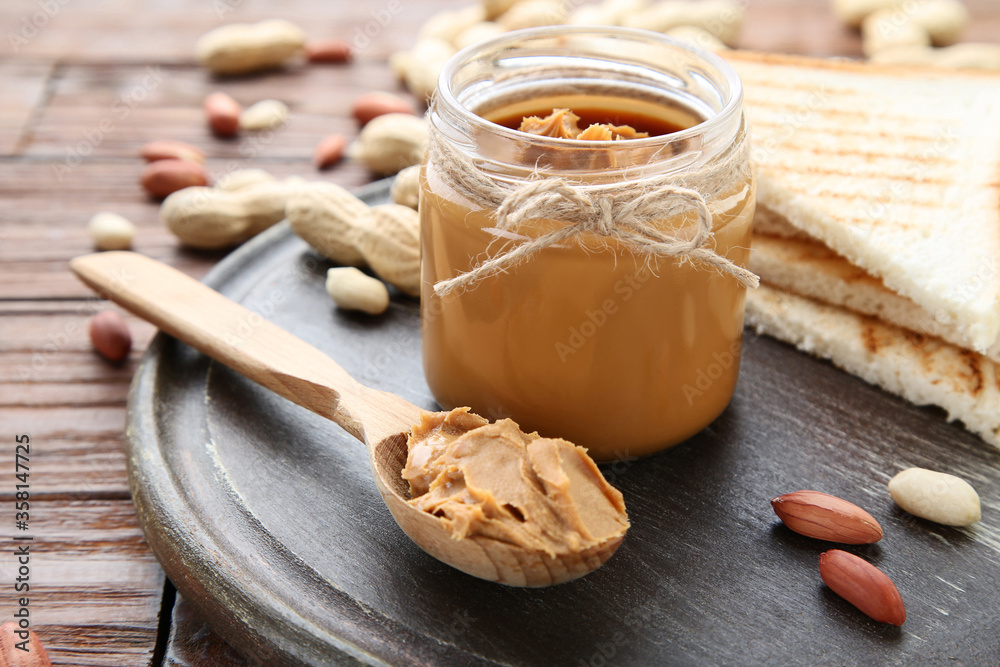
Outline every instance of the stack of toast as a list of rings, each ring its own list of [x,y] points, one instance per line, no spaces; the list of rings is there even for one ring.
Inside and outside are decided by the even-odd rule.
[[[726,56],[741,77],[751,123],[758,188],[758,207],[750,268],[761,277],[762,286],[748,295],[747,321],[752,327],[829,360],[847,371],[915,403],[938,405],[988,442],[1000,447],[1000,76],[983,72],[880,67],[852,62],[732,52]]]

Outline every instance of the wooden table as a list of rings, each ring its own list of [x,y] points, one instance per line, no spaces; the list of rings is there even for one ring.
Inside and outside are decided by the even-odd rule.
[[[192,142],[207,151],[209,170],[218,173],[237,167],[261,167],[279,176],[296,174],[352,187],[371,181],[371,174],[350,161],[320,175],[310,166],[313,147],[326,133],[357,133],[348,111],[353,98],[364,91],[400,89],[386,64],[389,53],[412,45],[417,27],[435,10],[463,6],[472,0],[399,0],[399,10],[349,65],[309,66],[278,73],[224,81],[214,80],[193,61],[192,46],[199,35],[223,23],[285,17],[305,27],[310,36],[351,39],[389,2],[331,2],[323,0],[268,2],[175,0],[166,4],[133,0],[7,0],[0,8],[0,83],[0,402],[2,431],[0,499],[4,545],[0,559],[0,622],[10,619],[16,600],[11,586],[18,570],[12,554],[15,435],[30,435],[31,446],[31,536],[31,621],[56,665],[238,665],[246,663],[211,633],[176,596],[142,537],[128,491],[123,452],[123,428],[127,386],[154,329],[129,316],[136,345],[124,366],[109,365],[92,352],[85,329],[91,314],[105,306],[67,271],[67,260],[91,250],[85,223],[98,210],[116,211],[138,224],[135,249],[200,278],[225,253],[183,250],[158,221],[158,208],[138,187],[138,148],[147,141],[168,138]],[[836,24],[825,0],[758,0],[750,3],[742,47],[790,53],[855,56],[860,53],[860,37]],[[206,132],[200,107],[203,97],[219,88],[246,102],[277,97],[291,106],[291,122],[267,140],[220,141]],[[967,39],[987,42],[1000,36],[1000,6],[993,0],[966,0],[974,17]]]

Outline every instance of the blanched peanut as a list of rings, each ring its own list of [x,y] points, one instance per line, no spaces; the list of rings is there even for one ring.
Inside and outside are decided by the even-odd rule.
[[[355,267],[336,267],[328,270],[325,286],[328,293],[339,308],[363,312],[372,315],[379,315],[387,310],[389,303],[389,292],[382,282],[365,274]]]
[[[529,28],[563,24],[568,17],[566,3],[555,0],[526,0],[517,4],[497,18],[497,23],[503,28],[508,31]]]
[[[409,166],[419,164],[423,161],[428,142],[426,121],[422,118],[408,114],[393,113],[380,116],[374,119],[363,128],[356,143],[352,145],[349,152],[350,156],[361,161],[374,172],[384,175],[393,174]]]
[[[88,232],[97,250],[122,250],[130,248],[136,231],[135,226],[128,220],[122,216],[111,212],[99,212],[90,219],[88,226]]]
[[[253,24],[233,24],[220,27],[204,35],[196,44],[196,53],[201,64],[218,74],[240,74],[278,67],[301,50],[306,41],[306,34],[295,25],[285,20],[269,20]]]
[[[239,124],[242,129],[252,131],[258,131],[276,128],[284,124],[287,120],[289,111],[287,105],[277,100],[262,100],[252,105],[242,112],[239,118]]]
[[[920,468],[910,468],[897,474],[888,484],[889,491],[895,502],[904,510],[913,515],[941,524],[955,526],[966,526],[981,520],[980,498],[974,488],[965,481],[955,476]]]

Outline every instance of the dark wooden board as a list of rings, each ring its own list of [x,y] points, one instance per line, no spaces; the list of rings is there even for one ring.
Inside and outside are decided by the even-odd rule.
[[[246,667],[249,663],[228,644],[220,640],[216,634],[212,631],[183,597],[177,595],[172,609],[170,634],[163,662],[164,667],[199,667],[207,665],[214,667]]]
[[[411,543],[393,522],[374,487],[363,448],[334,425],[266,391],[168,337],[156,337],[136,376],[130,399],[128,446],[131,489],[148,541],[180,593],[233,647],[268,664],[327,663],[334,660],[412,664],[831,664],[996,663],[1000,656],[996,619],[1000,606],[1000,541],[996,513],[1000,492],[1000,453],[945,419],[939,410],[917,408],[773,340],[747,335],[740,383],[731,407],[702,434],[658,456],[605,466],[607,477],[624,492],[633,525],[621,549],[604,567],[584,579],[548,589],[514,589],[473,579],[433,560]],[[209,284],[325,351],[361,381],[434,409],[420,366],[419,305],[399,297],[380,320],[337,312],[322,289],[326,265],[283,227],[277,227],[230,256],[206,279]],[[886,536],[879,545],[846,548],[872,560],[895,580],[909,609],[903,629],[875,624],[824,587],[817,572],[817,556],[832,545],[792,534],[777,521],[768,499],[802,487],[838,494],[867,508],[882,523]],[[953,472],[970,480],[983,496],[984,520],[970,529],[947,528],[915,519],[895,508],[884,486],[892,474],[913,464]]]

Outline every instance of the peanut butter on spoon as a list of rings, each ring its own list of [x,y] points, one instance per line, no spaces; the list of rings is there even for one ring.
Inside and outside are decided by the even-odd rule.
[[[75,258],[69,266],[87,284],[162,330],[282,396],[340,425],[366,446],[377,489],[399,527],[427,554],[475,577],[514,586],[549,586],[584,576],[607,562],[622,542],[628,523],[621,495],[607,484],[584,450],[569,443],[522,433],[510,419],[489,426],[485,420],[460,409],[451,413],[430,413],[398,396],[361,385],[323,352],[179,271],[147,257],[132,252],[111,251]],[[416,460],[425,472],[410,476],[415,489],[425,490],[415,499],[402,471]],[[253,337],[240,336],[250,318],[257,318]],[[481,505],[481,518],[475,508],[456,508],[458,502]]]
[[[580,117],[569,109],[554,109],[551,114],[543,118],[536,116],[524,117],[518,130],[540,136],[596,141],[606,141],[622,139],[631,139],[646,138],[650,135],[646,132],[639,132],[627,125],[618,126],[610,124],[598,123],[592,124],[582,131],[579,125]]]
[[[536,433],[525,434],[510,418],[493,423],[460,407],[449,412],[425,413],[409,438],[407,463],[401,475],[411,484],[410,505],[438,517],[456,540],[480,537],[543,553],[555,558],[582,552],[622,539],[629,525],[621,492],[609,485],[584,449],[561,439],[542,438]]]

